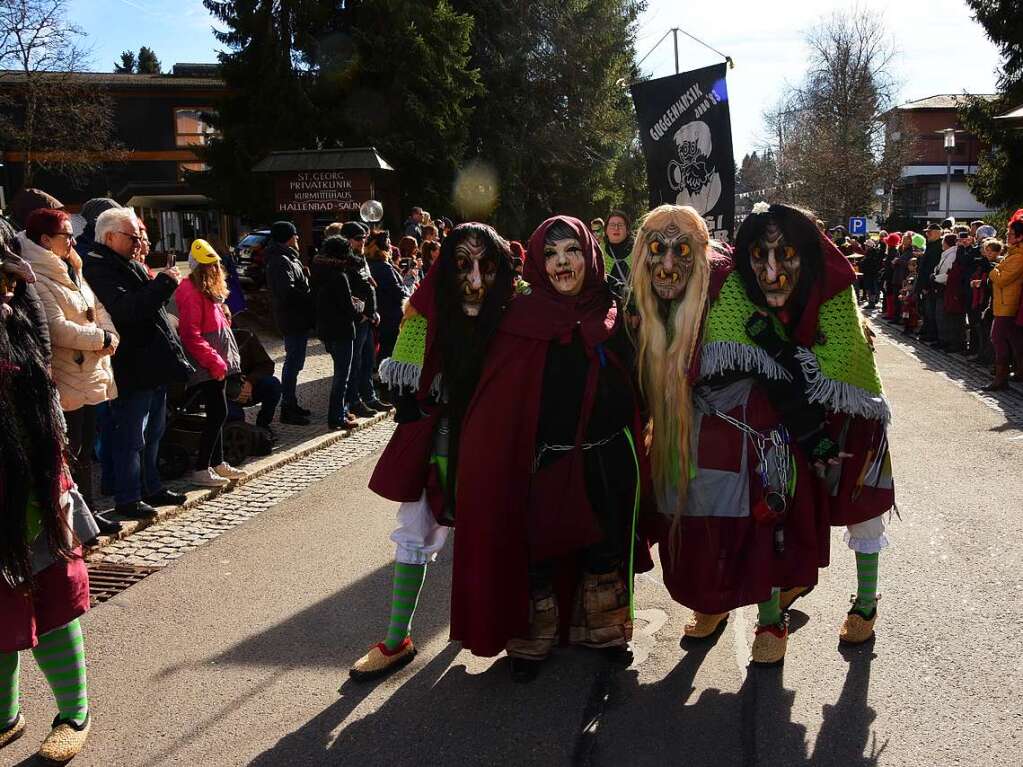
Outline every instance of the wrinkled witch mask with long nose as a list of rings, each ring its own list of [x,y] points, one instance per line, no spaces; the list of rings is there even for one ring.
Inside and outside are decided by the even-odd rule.
[[[762,236],[750,249],[750,259],[754,275],[769,307],[777,309],[784,307],[794,293],[799,280],[801,263],[799,252],[786,241],[783,231],[776,221],[770,220],[767,225]]]
[[[649,271],[654,292],[662,301],[673,301],[679,299],[684,293],[693,270],[694,263],[693,246],[688,235],[674,223],[670,223],[666,228],[646,232],[646,246],[648,253]]]
[[[489,254],[481,238],[475,234],[470,234],[456,246],[454,251],[457,286],[464,315],[471,317],[478,316],[485,300],[487,291],[494,286],[498,269],[497,261],[493,254]]]

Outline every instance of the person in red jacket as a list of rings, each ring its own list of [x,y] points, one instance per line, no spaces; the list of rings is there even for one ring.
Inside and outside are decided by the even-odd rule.
[[[229,294],[218,254],[205,240],[198,239],[192,242],[189,258],[191,271],[187,279],[182,280],[175,293],[179,314],[179,334],[184,348],[196,370],[188,385],[200,392],[205,410],[205,423],[201,437],[195,472],[191,476],[192,482],[200,486],[219,487],[246,476],[245,472],[224,462],[222,433],[227,417],[226,382],[228,375],[240,373],[240,354],[230,326],[230,319],[224,302]]]

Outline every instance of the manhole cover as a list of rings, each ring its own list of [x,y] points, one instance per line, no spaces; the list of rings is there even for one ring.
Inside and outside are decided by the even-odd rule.
[[[100,562],[88,562],[87,566],[90,582],[90,604],[94,605],[104,602],[160,569],[156,567],[128,565]]]

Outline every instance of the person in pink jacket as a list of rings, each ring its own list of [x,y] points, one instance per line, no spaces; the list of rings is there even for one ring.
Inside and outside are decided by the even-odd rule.
[[[230,326],[229,313],[225,306],[228,290],[218,254],[205,240],[197,239],[192,244],[189,257],[190,273],[187,279],[182,280],[175,293],[179,316],[178,329],[182,344],[196,370],[189,382],[189,387],[200,391],[205,412],[205,419],[195,470],[191,477],[193,484],[209,487],[219,487],[246,476],[245,472],[224,462],[222,433],[227,417],[226,383],[229,375],[240,373],[240,354]]]

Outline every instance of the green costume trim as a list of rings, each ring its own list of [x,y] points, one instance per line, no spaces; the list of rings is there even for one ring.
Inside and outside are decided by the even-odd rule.
[[[799,347],[796,354],[806,381],[809,401],[822,404],[831,411],[888,422],[891,417],[889,405],[884,397],[872,350],[866,338],[852,287],[827,300],[820,308],[817,341],[811,349]],[[769,355],[749,338],[744,325],[752,314],[760,310],[748,297],[741,279],[735,272],[726,279],[718,298],[710,308],[705,326],[700,375],[704,377],[732,370],[763,374],[775,380],[790,380],[791,376]],[[787,337],[787,332],[775,317],[775,328],[781,337]]]
[[[391,389],[414,392],[418,391],[424,362],[428,323],[425,315],[415,314],[406,318],[401,324],[398,338],[391,356],[380,363],[379,370],[381,381]]]

